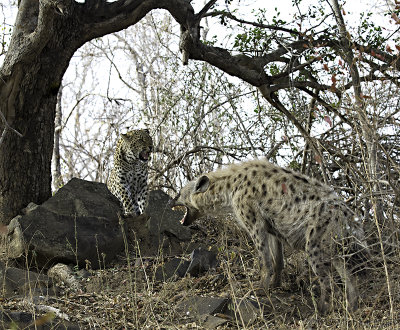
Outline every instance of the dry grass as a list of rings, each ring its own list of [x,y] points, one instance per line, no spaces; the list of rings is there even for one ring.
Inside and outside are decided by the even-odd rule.
[[[216,271],[208,273],[198,278],[187,277],[169,282],[160,282],[155,280],[155,269],[170,257],[161,254],[152,258],[141,258],[137,246],[127,244],[126,253],[110,268],[92,271],[92,276],[80,281],[82,289],[77,291],[67,287],[62,287],[59,297],[46,297],[40,304],[52,307],[60,315],[56,320],[66,317],[72,322],[78,323],[82,329],[98,328],[107,329],[187,329],[202,328],[200,320],[184,315],[178,305],[189,297],[198,296],[241,298],[250,298],[260,303],[260,309],[256,319],[250,324],[243,324],[240,315],[219,328],[259,329],[263,328],[286,329],[290,328],[303,329],[315,328],[388,329],[396,328],[400,318],[400,300],[399,251],[395,249],[391,256],[387,256],[387,274],[382,263],[376,263],[358,277],[358,285],[360,293],[360,308],[354,313],[347,313],[342,294],[334,297],[334,312],[324,317],[316,315],[310,289],[316,282],[307,265],[304,254],[286,251],[283,287],[272,291],[268,297],[258,296],[254,293],[259,277],[258,262],[254,257],[254,249],[246,235],[229,222],[216,222],[211,219],[205,219],[198,224],[193,236],[193,241],[187,245],[187,254],[198,244],[218,250],[219,265]],[[24,311],[35,314],[37,324],[50,322],[55,315],[38,310],[33,303],[26,299],[19,297],[9,299],[0,298],[1,304],[0,310]],[[388,283],[390,283],[391,301],[388,292]]]

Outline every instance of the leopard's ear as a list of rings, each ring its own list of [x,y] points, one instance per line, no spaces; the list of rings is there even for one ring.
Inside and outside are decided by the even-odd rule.
[[[146,128],[142,130],[148,134],[150,134],[150,130]]]
[[[128,134],[121,134],[122,139],[126,142],[129,142],[129,139]]]
[[[195,194],[196,193],[201,193],[206,192],[209,186],[210,181],[208,177],[204,175],[200,177],[196,180],[196,181],[194,189]]]

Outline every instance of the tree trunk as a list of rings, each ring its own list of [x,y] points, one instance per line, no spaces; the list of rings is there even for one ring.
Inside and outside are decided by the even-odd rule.
[[[12,85],[11,97],[1,99],[1,106],[9,125],[15,129],[24,136],[20,137],[8,130],[0,147],[0,222],[7,223],[23,208],[30,202],[40,204],[51,196],[51,162],[53,147],[55,110],[58,88],[69,61],[70,56],[58,56],[65,50],[60,47],[56,48],[53,42],[43,50],[41,55],[37,58],[36,63],[18,63],[13,67],[12,74],[8,76],[2,75],[0,90],[0,96],[6,94]]]

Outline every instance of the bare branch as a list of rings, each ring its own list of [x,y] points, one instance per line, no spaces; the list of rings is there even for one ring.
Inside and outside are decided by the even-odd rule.
[[[208,11],[217,1],[218,0],[210,0],[201,10],[197,15],[196,13],[195,20],[199,22],[202,18],[206,16]]]
[[[297,35],[301,35],[301,33],[300,32],[295,30],[277,26],[275,25],[261,24],[263,23],[253,22],[237,18],[236,16],[229,12],[225,11],[213,11],[202,16],[206,17],[208,16],[212,17],[221,16],[231,19],[236,22],[261,28],[270,30],[277,31],[285,32]]]
[[[7,130],[11,130],[14,133],[20,137],[23,137],[23,135],[19,132],[10,126],[1,110],[0,112],[0,117],[2,120],[4,124],[4,128],[2,133],[0,137],[0,145],[1,145],[5,137]]]

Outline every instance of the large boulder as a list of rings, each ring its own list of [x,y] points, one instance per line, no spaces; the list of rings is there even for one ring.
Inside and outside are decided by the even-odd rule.
[[[228,320],[233,320],[244,328],[248,328],[258,317],[262,317],[263,309],[268,307],[267,305],[258,300],[249,299],[211,297],[192,296],[194,297],[187,297],[178,304],[178,310],[182,314],[189,318],[200,322],[202,326],[207,329],[211,329],[219,326]],[[213,315],[217,315],[217,317],[212,317]]]
[[[161,251],[167,255],[175,255],[183,253],[180,243],[190,241],[191,239],[191,232],[189,228],[180,224],[180,221],[185,214],[180,211],[172,211],[170,203],[171,197],[160,190],[150,191],[148,205],[144,214],[139,216],[125,219],[129,233],[130,240],[138,249],[141,256],[152,256],[157,255]]]
[[[218,262],[217,259],[217,253],[213,251],[209,251],[201,247],[199,247],[192,251],[190,257],[190,261],[180,258],[176,257],[161,265],[157,269],[155,275],[156,280],[161,280],[165,281],[171,278],[181,278],[188,274],[189,274],[193,277],[197,277],[208,271],[213,270],[215,271]]]
[[[56,295],[57,290],[50,279],[45,275],[27,270],[8,266],[4,263],[0,261],[0,298],[9,298],[15,296],[30,296],[28,297],[43,295],[41,296]]]
[[[183,217],[184,213],[180,211],[172,211],[170,203],[171,197],[162,191],[160,190],[155,190],[150,192],[148,206],[145,212],[149,217],[148,226],[150,233],[162,240],[164,235],[173,236],[182,241],[187,241],[191,239],[191,233],[189,228],[181,225],[180,221]]]
[[[90,265],[93,269],[106,266],[115,259],[116,255],[125,251],[124,235],[128,230],[128,237],[135,247],[139,246],[141,255],[152,256],[156,255],[162,250],[172,255],[182,253],[180,242],[191,240],[191,234],[190,229],[181,225],[178,221],[183,217],[183,213],[172,211],[169,204],[170,197],[160,190],[150,191],[148,207],[145,214],[138,217],[121,218],[122,211],[119,202],[108,190],[105,184],[73,178],[52,197],[41,205],[30,203],[21,215],[13,219],[7,227],[7,235],[5,247],[0,247],[0,255],[5,254],[8,258],[19,259],[28,256],[30,265],[39,268],[48,268],[57,263],[71,264],[82,266]]]
[[[52,197],[41,205],[36,206],[31,204],[26,210],[26,214],[12,219],[8,227],[9,243],[9,255],[15,258],[29,251],[28,255],[31,259],[31,266],[48,267],[57,262],[77,264],[82,266],[88,263],[94,268],[109,263],[119,253],[123,251],[124,245],[118,215],[120,208],[119,202],[108,190],[104,184],[73,178]]]

